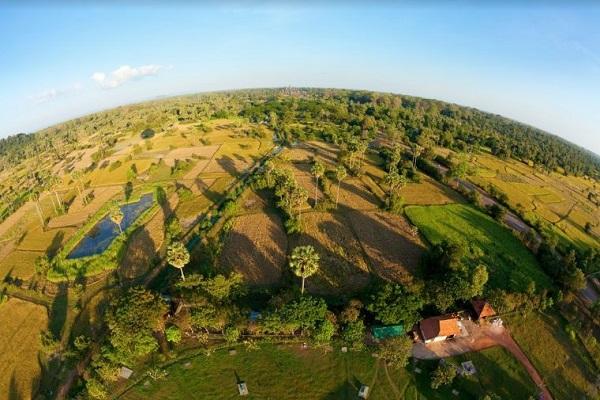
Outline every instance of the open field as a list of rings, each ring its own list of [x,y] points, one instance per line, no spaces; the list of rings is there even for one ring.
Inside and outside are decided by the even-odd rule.
[[[227,271],[234,271],[242,274],[247,283],[254,286],[273,285],[280,282],[286,263],[287,237],[279,216],[275,214],[258,213],[239,216],[235,220],[233,229],[229,234],[219,261],[220,267]]]
[[[47,328],[48,322],[47,312],[44,307],[13,298],[0,306],[0,359],[0,400],[30,399],[37,389],[41,372],[41,368],[38,359],[38,353],[40,349],[40,333]]]
[[[400,193],[407,205],[430,205],[441,204],[460,203],[464,202],[461,196],[447,186],[441,184],[428,176],[424,174],[420,174],[421,183],[409,183],[402,189]]]
[[[554,312],[546,314],[532,312],[526,317],[513,316],[508,319],[512,335],[539,372],[556,400],[569,400],[579,398],[598,398],[598,392],[593,389],[598,374],[593,365],[589,355],[577,339],[571,340],[565,330],[566,324],[560,315]]]
[[[509,204],[516,209],[521,209],[531,217],[535,215],[552,224],[553,230],[559,237],[562,244],[571,244],[583,249],[589,246],[600,247],[600,214],[596,206],[587,197],[590,192],[598,191],[598,184],[593,181],[582,177],[566,176],[555,172],[547,173],[542,173],[527,164],[514,160],[502,160],[491,155],[484,153],[477,155],[475,163],[479,170],[477,174],[468,179],[484,188],[490,185],[497,187],[507,195]],[[587,222],[592,223],[592,234],[586,233],[584,229]]]
[[[310,212],[302,214],[302,222],[304,226],[304,232],[291,237],[289,248],[292,249],[297,246],[312,245],[320,255],[320,268],[317,273],[306,280],[306,287],[309,292],[320,294],[330,294],[349,295],[365,287],[369,280],[369,270],[360,245],[350,227],[349,223],[345,217],[341,215],[335,216],[329,213]]]
[[[301,350],[299,345],[284,345],[262,344],[259,349],[249,351],[239,347],[236,355],[228,355],[227,350],[219,350],[209,357],[198,356],[167,367],[168,377],[160,382],[138,385],[119,398],[127,400],[148,399],[185,399],[195,397],[215,399],[234,399],[239,397],[236,386],[238,379],[247,383],[250,399],[329,399],[333,400],[356,399],[359,388],[365,383],[371,390],[369,399],[388,399],[392,398],[411,400],[428,399],[437,400],[456,398],[450,391],[457,390],[463,400],[479,400],[488,390],[498,393],[507,399],[525,399],[536,390],[522,367],[503,348],[491,348],[475,354],[468,354],[454,358],[456,362],[471,360],[480,373],[469,377],[458,377],[452,385],[433,390],[429,386],[429,372],[434,366],[434,362],[419,362],[420,374],[412,372],[412,367],[405,369],[387,368],[367,351],[342,353],[337,349],[330,351],[323,349]]]
[[[24,280],[29,280],[34,275],[35,271],[34,264],[37,258],[45,254],[44,252],[24,251],[15,250],[8,254],[5,258],[0,261],[0,278],[3,279],[8,276]]]
[[[409,224],[404,217],[387,214],[383,212],[362,212],[356,211],[348,213],[348,219],[361,244],[369,259],[369,263],[374,273],[385,279],[405,283],[411,280],[413,276],[417,271],[421,256],[426,248],[418,236],[414,235]]]
[[[412,223],[416,225],[430,243],[436,244],[444,240],[464,243],[472,252],[478,253],[479,257],[487,266],[489,273],[489,286],[510,289],[516,291],[525,291],[532,280],[538,288],[550,287],[551,283],[549,278],[541,269],[532,253],[506,228],[502,226],[488,216],[467,205],[455,204],[442,206],[410,206],[406,208],[406,213]]]

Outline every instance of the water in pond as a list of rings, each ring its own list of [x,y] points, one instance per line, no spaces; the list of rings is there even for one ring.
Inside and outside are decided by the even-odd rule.
[[[120,233],[119,229],[115,223],[111,221],[109,215],[107,215],[96,224],[76,246],[66,258],[73,259],[90,256],[102,253]],[[153,194],[147,194],[141,197],[139,201],[120,206],[123,216],[121,226],[124,231],[146,210],[153,204]]]

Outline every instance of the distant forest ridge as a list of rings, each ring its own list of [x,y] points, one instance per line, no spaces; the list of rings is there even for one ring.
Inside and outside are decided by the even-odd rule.
[[[403,95],[356,90],[299,88],[278,88],[226,91],[205,93],[167,98],[119,107],[61,123],[31,134],[18,134],[0,140],[0,171],[41,151],[52,150],[62,153],[66,148],[74,146],[81,137],[98,133],[113,137],[117,131],[148,128],[163,129],[174,123],[197,122],[202,119],[237,115],[248,118],[254,122],[264,122],[276,117],[284,137],[301,138],[306,135],[298,131],[298,124],[311,131],[310,135],[332,141],[336,135],[373,133],[386,134],[395,138],[402,138],[426,147],[437,145],[460,151],[470,151],[478,147],[484,147],[500,158],[512,157],[535,165],[547,171],[557,171],[575,175],[588,175],[600,180],[600,156],[552,134],[502,116],[442,101]]]

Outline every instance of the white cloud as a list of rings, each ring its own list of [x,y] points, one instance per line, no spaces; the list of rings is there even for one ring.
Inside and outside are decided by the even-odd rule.
[[[137,67],[132,67],[128,65],[122,66],[108,74],[101,72],[96,72],[92,74],[91,79],[98,83],[104,89],[116,88],[131,80],[140,79],[147,76],[156,76],[162,69],[168,69],[164,66],[151,64],[152,65],[145,65]]]
[[[48,89],[34,95],[27,97],[32,101],[37,104],[45,103],[59,97],[71,94],[76,92],[82,89],[82,85],[79,83],[74,83],[71,87],[59,89],[55,88]]]

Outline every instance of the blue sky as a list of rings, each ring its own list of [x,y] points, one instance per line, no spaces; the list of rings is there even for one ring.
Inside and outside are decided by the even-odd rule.
[[[507,5],[479,7],[463,2],[396,5],[388,2],[373,6],[359,2],[321,6],[316,3],[284,5],[273,3],[208,3],[200,6],[178,1],[167,7],[150,3],[122,5],[68,2],[49,8],[40,3],[27,3],[23,6],[0,4],[0,137],[19,132],[28,132],[87,113],[158,96],[237,88],[286,86],[343,87],[394,92],[445,100],[500,114],[537,126],[600,154],[600,8],[587,1],[564,7],[556,2],[549,6],[519,6],[513,1]]]

